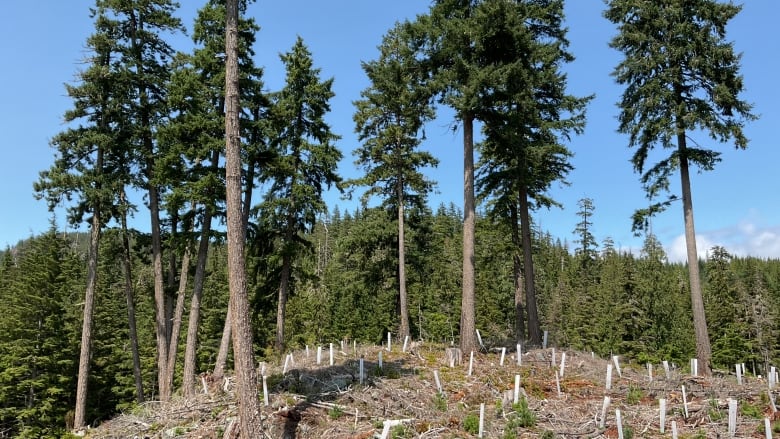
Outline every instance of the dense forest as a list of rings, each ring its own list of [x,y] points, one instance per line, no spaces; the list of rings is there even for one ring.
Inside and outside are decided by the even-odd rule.
[[[607,355],[618,353],[639,362],[686,364],[695,352],[686,265],[667,263],[661,244],[650,234],[640,255],[624,254],[607,240],[587,253],[542,233],[534,233],[534,240],[541,324],[553,344]],[[52,232],[22,242],[2,255],[0,295],[5,306],[0,321],[0,387],[3,435],[23,433],[30,437],[41,437],[61,430],[74,403],[88,235]],[[322,217],[305,237],[311,248],[297,260],[287,311],[286,343],[291,350],[349,339],[378,344],[399,327],[394,212],[378,207],[349,213],[337,211]],[[701,265],[715,368],[726,369],[743,362],[759,375],[780,356],[780,261],[731,257],[724,248],[713,248]],[[425,209],[410,212],[407,248],[410,327],[413,338],[449,343],[458,337],[460,295],[461,211],[441,205],[435,212]],[[88,422],[98,422],[138,402],[133,375],[120,235],[117,230],[107,230],[101,257],[88,402]],[[514,346],[516,329],[511,251],[506,241],[507,227],[480,215],[477,224],[477,327],[488,345]],[[249,281],[257,360],[275,361],[276,292],[281,268],[265,238],[249,238]],[[217,359],[228,303],[225,245],[216,236],[206,268],[197,360],[198,372],[213,371]],[[144,400],[157,399],[154,333],[154,303],[148,263],[149,235],[133,233],[132,256],[139,348]],[[176,368],[175,387],[180,388],[182,368]],[[166,236],[166,248],[174,245],[172,236]]]
[[[627,135],[634,167],[647,194],[634,218],[634,230],[646,238],[636,255],[592,236],[593,199],[582,198],[572,241],[540,231],[532,217],[538,209],[559,206],[548,194],[552,184],[565,184],[572,168],[567,141],[584,130],[589,96],[570,96],[562,66],[570,61],[562,0],[435,0],[429,12],[386,31],[375,60],[362,63],[370,84],[355,103],[354,123],[362,145],[352,153],[363,177],[345,181],[336,168],[344,153],[326,120],[334,78],[321,78],[314,57],[301,37],[281,57],[286,76],[283,88],[266,91],[261,67],[254,65],[253,45],[260,26],[246,13],[249,1],[209,0],[198,13],[190,34],[195,48],[185,54],[170,45],[170,37],[185,31],[170,0],[96,0],[92,13],[96,31],[87,40],[88,57],[75,82],[65,87],[74,107],[65,114],[66,128],[51,140],[56,159],[34,184],[35,194],[53,209],[66,208],[69,226],[87,225],[89,233],[65,233],[54,223],[48,233],[20,242],[0,255],[0,437],[51,437],[98,422],[145,400],[170,400],[174,394],[193,395],[198,373],[220,378],[230,369],[255,382],[253,362],[277,359],[291,349],[343,340],[380,343],[388,333],[479,350],[478,335],[487,345],[541,345],[543,332],[550,343],[606,356],[617,352],[640,363],[700,359],[704,374],[745,362],[759,375],[777,360],[780,331],[780,262],[730,255],[726,248],[713,247],[703,259],[696,252],[688,166],[712,171],[720,153],[687,142],[689,131],[707,132],[715,141],[747,147],[741,127],[755,117],[740,96],[739,58],[725,39],[725,25],[741,8],[713,1],[609,1],[604,16],[619,27],[611,46],[626,55],[613,74],[625,87],[617,130]],[[463,135],[464,207],[428,205],[434,185],[424,174],[438,159],[419,148],[426,123],[443,107],[450,108]],[[649,226],[651,217],[678,200],[670,190],[670,176],[680,172],[689,265],[669,262]],[[326,205],[322,194],[332,187],[360,197],[360,207],[342,212]],[[654,146],[670,153],[656,164],[647,161]],[[148,226],[132,229],[128,217],[150,218]],[[131,203],[129,193],[142,194],[140,206]]]

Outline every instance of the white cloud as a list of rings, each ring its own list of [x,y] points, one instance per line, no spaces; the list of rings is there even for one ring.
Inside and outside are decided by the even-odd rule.
[[[699,258],[706,258],[711,248],[716,245],[724,248],[731,254],[735,256],[751,256],[763,258],[780,258],[780,225],[764,225],[753,213],[737,224],[720,229],[697,233],[697,249]],[[684,235],[678,235],[671,243],[666,246],[667,255],[670,262],[683,262],[687,261],[686,252],[686,244]]]

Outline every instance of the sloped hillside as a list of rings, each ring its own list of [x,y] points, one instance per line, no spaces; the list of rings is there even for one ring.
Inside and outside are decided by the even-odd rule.
[[[680,438],[729,438],[729,398],[738,401],[735,437],[767,438],[763,428],[768,418],[775,437],[780,437],[780,418],[772,409],[778,390],[769,391],[767,381],[759,377],[746,377],[740,386],[734,374],[717,374],[707,380],[673,368],[667,376],[660,365],[655,366],[652,381],[645,365],[623,364],[580,352],[540,349],[524,353],[518,366],[515,353],[494,349],[474,355],[473,364],[468,354],[452,368],[442,345],[417,345],[403,353],[401,347],[358,346],[347,344],[344,349],[335,345],[332,367],[329,347],[322,348],[319,365],[315,350],[295,352],[279,363],[260,365],[265,372],[269,404],[262,408],[266,438],[346,438],[363,439],[375,437],[412,438],[466,438],[479,436],[481,406],[483,411],[482,438],[619,438],[616,415],[620,411],[624,438],[672,437],[672,422]],[[226,383],[212,383],[207,375],[202,378],[204,393],[196,400],[176,399],[169,404],[148,403],[105,423],[85,434],[90,438],[214,438],[237,437],[236,408],[229,378]],[[660,434],[659,399],[666,399],[665,434]],[[607,368],[612,369],[611,389],[606,389]],[[601,426],[605,395],[611,399]],[[518,375],[520,385],[515,404],[515,382]],[[360,357],[363,361],[364,374],[361,384]],[[564,352],[563,377],[559,375]],[[683,385],[687,404],[683,403]]]

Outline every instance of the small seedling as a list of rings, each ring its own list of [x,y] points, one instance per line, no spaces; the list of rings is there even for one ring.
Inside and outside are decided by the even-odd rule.
[[[336,420],[340,418],[343,414],[343,409],[339,406],[334,406],[329,410],[328,414],[329,416],[332,420]]]
[[[479,416],[474,414],[469,414],[463,419],[462,424],[465,431],[473,435],[478,434],[479,430]]]
[[[442,393],[438,393],[433,397],[433,402],[434,406],[437,410],[444,411],[448,410],[447,409],[447,403],[446,399]]]

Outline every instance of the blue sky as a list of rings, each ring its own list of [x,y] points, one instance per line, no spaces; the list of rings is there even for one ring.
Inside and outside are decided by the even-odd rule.
[[[4,9],[5,22],[0,28],[0,55],[5,62],[0,71],[0,118],[4,156],[0,164],[0,207],[0,247],[48,230],[51,217],[44,202],[33,199],[32,183],[54,162],[49,140],[64,128],[62,115],[72,106],[62,84],[73,81],[85,58],[85,40],[94,30],[89,14],[92,0],[40,0],[32,10],[27,2],[9,2]],[[692,175],[694,210],[700,250],[704,251],[715,244],[724,246],[733,254],[780,258],[780,207],[777,200],[779,157],[775,129],[779,120],[780,94],[774,78],[778,67],[776,42],[767,37],[780,19],[780,4],[774,0],[746,0],[743,11],[730,25],[728,37],[743,54],[742,65],[746,88],[744,97],[761,117],[746,128],[751,143],[746,151],[736,151],[731,144],[713,145],[706,136],[693,137],[697,143],[723,151],[723,160],[713,171]],[[634,210],[647,204],[636,175],[632,170],[626,138],[616,132],[616,104],[622,90],[609,75],[621,56],[606,45],[616,29],[600,15],[604,7],[602,0],[569,0],[566,9],[571,52],[578,58],[567,69],[571,94],[596,96],[588,108],[586,134],[573,138],[569,146],[575,154],[569,186],[554,186],[551,193],[565,208],[534,213],[541,228],[564,240],[573,241],[578,199],[590,197],[595,205],[593,234],[599,242],[610,236],[620,249],[639,248],[642,239],[632,236],[630,216]],[[377,1],[365,0],[339,0],[328,2],[310,0],[256,1],[249,10],[262,28],[257,37],[256,63],[265,67],[265,84],[270,91],[282,87],[285,75],[277,54],[289,50],[299,34],[309,46],[316,66],[322,68],[322,78],[335,77],[331,114],[328,118],[346,158],[340,164],[340,174],[348,178],[357,175],[350,152],[358,146],[354,131],[352,102],[368,84],[359,62],[376,58],[381,37],[393,23],[427,11],[429,2],[416,0]],[[462,205],[462,153],[460,132],[452,133],[451,113],[442,110],[441,117],[428,125],[425,147],[441,160],[439,167],[429,173],[439,186],[430,201],[434,207],[440,203]],[[679,202],[653,221],[653,229],[672,260],[684,260],[683,220]],[[183,1],[178,14],[189,29],[200,1]],[[351,210],[354,204],[329,193],[329,205]],[[180,36],[171,41],[178,50],[190,49],[189,37]],[[57,213],[57,224],[65,227],[64,215]],[[135,226],[144,230],[145,224],[139,219]],[[679,194],[676,176],[672,188]]]

